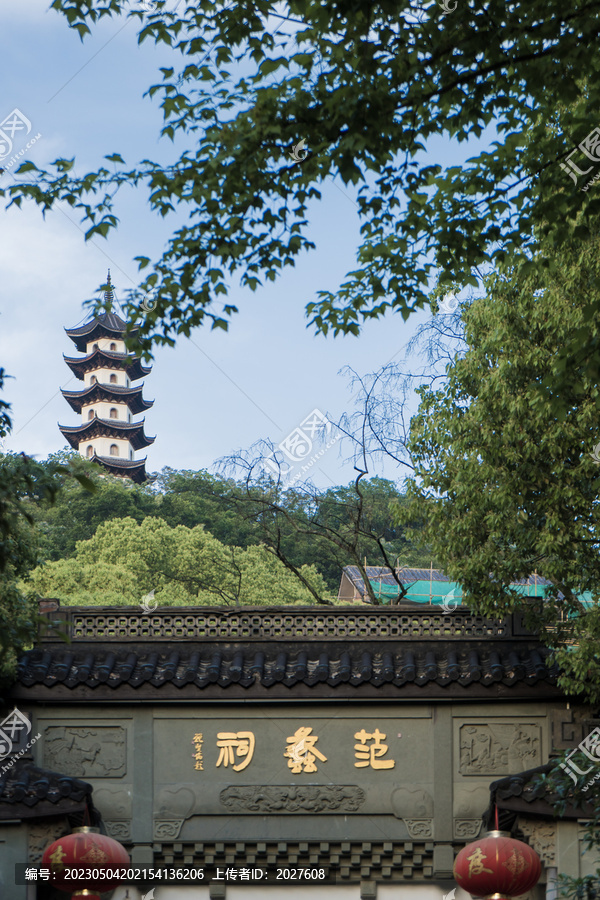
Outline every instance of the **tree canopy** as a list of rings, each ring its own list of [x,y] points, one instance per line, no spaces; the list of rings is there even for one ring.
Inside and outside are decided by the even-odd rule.
[[[314,602],[312,594],[263,546],[244,548],[223,545],[200,525],[190,528],[180,525],[173,528],[159,518],[148,516],[140,524],[132,518],[114,519],[99,525],[92,539],[78,542],[75,553],[67,559],[47,562],[30,572],[23,586],[38,596],[57,598],[66,605],[137,605],[152,591],[159,606],[195,604],[206,605],[275,605]],[[323,579],[313,567],[301,566],[301,574],[323,597],[332,600]]]
[[[333,589],[338,587],[343,568],[348,565],[358,566],[371,604],[379,603],[366,572],[366,565],[384,566],[395,573],[401,565],[429,565],[432,559],[428,548],[420,546],[418,538],[412,541],[407,538],[407,526],[393,526],[395,513],[406,501],[392,481],[376,477],[364,480],[362,472],[351,485],[320,492],[307,483],[302,489],[282,489],[281,485],[270,480],[254,479],[252,463],[247,461],[247,479],[240,479],[232,498],[239,515],[255,522],[262,542],[285,566],[298,575],[301,561],[310,562],[325,576]],[[418,533],[418,517],[413,516],[410,522],[414,538]],[[238,465],[245,462],[237,456]],[[402,594],[403,585],[397,575]]]
[[[450,15],[432,0],[417,6],[408,0],[253,0],[252,4],[205,0],[171,9],[161,0],[148,9],[125,0],[53,0],[51,5],[83,39],[101,18],[125,16],[139,21],[139,38],[172,50],[172,62],[147,92],[159,98],[165,121],[160,133],[178,144],[171,163],[125,162],[117,151],[106,154],[107,165],[81,176],[74,174],[74,160],[58,159],[45,171],[26,161],[17,171],[17,182],[1,191],[19,205],[28,197],[47,212],[61,199],[81,212],[87,236],[107,235],[118,225],[115,188],[127,184],[147,192],[151,208],[162,217],[186,211],[186,223],[175,228],[161,259],[138,258],[140,269],[151,268],[127,306],[127,316],[145,353],[204,322],[224,329],[237,308],[228,298],[234,278],[254,291],[315,246],[307,235],[310,203],[321,198],[323,181],[333,176],[356,188],[362,234],[356,265],[336,291],[322,290],[306,307],[316,330],[358,334],[362,321],[394,310],[405,316],[426,302],[433,283],[478,285],[478,269],[506,264],[533,265],[526,252],[531,240],[545,238],[548,251],[535,258],[541,272],[565,239],[587,237],[597,228],[600,198],[586,183],[600,158],[597,120],[600,60],[581,51],[596,44],[600,30],[600,0],[552,0],[460,2]],[[446,145],[439,140],[474,141],[476,155],[463,165],[448,166]],[[600,367],[599,348],[584,335],[570,352],[586,347],[585,359]],[[150,292],[154,309],[140,309],[139,299]]]
[[[64,464],[54,461],[48,464],[42,464],[24,454],[7,454],[0,452],[0,685],[14,674],[18,652],[33,641],[36,635],[38,622],[35,606],[25,597],[19,586],[19,578],[28,572],[38,561],[39,547],[38,536],[34,527],[35,511],[55,501],[62,479],[66,476],[73,476],[79,487],[87,492],[93,491],[93,484],[77,465]],[[12,427],[9,404],[0,399],[0,439],[8,434]],[[4,370],[0,367],[0,391],[6,376]]]
[[[411,423],[410,451],[416,474],[408,485],[408,510],[419,511],[425,521],[422,533],[442,561],[445,571],[465,588],[467,605],[472,601],[482,612],[497,615],[521,605],[522,599],[509,584],[536,571],[553,582],[545,602],[534,609],[538,626],[546,622],[559,631],[545,635],[547,641],[558,648],[567,631],[578,646],[560,649],[558,656],[563,669],[562,686],[574,692],[582,691],[595,703],[600,697],[600,671],[597,658],[598,609],[594,607],[600,598],[600,504],[600,429],[598,423],[599,383],[592,379],[572,384],[565,397],[566,410],[561,417],[540,399],[540,388],[557,353],[583,328],[596,340],[600,332],[600,319],[590,316],[590,298],[597,297],[600,271],[597,240],[573,243],[552,264],[549,281],[541,288],[535,274],[499,273],[487,278],[486,295],[462,309],[467,351],[447,368],[447,380],[441,388],[422,388],[420,410]],[[595,604],[591,609],[581,603],[582,593],[588,591]]]
[[[393,481],[375,477],[360,481],[360,494],[353,484],[320,491],[308,486],[279,490],[268,479],[249,485],[241,478],[225,477],[204,471],[164,469],[148,484],[140,485],[102,473],[97,466],[71,453],[52,456],[48,464],[60,462],[78,466],[94,482],[95,490],[91,495],[70,479],[62,477],[61,489],[52,506],[36,507],[32,511],[36,527],[37,562],[66,560],[75,554],[78,541],[93,539],[100,524],[128,517],[140,524],[148,517],[159,518],[173,529],[180,525],[192,529],[199,525],[224,546],[246,550],[261,545],[266,547],[292,571],[311,566],[320,573],[326,585],[325,597],[337,593],[343,565],[363,563],[365,556],[370,565],[385,565],[386,561],[429,565],[431,558],[427,550],[420,550],[406,537],[406,529],[393,524],[394,509],[405,500]]]

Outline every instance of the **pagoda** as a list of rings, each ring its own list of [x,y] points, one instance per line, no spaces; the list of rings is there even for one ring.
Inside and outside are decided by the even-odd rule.
[[[71,358],[63,356],[72,373],[85,384],[82,390],[72,391],[61,389],[63,395],[75,412],[81,415],[81,424],[76,426],[59,426],[60,431],[74,449],[78,450],[81,455],[98,463],[111,473],[141,483],[147,479],[145,468],[146,459],[134,460],[134,453],[154,443],[155,437],[147,437],[144,432],[144,418],[135,422],[132,418],[150,408],[154,402],[143,399],[143,382],[136,386],[132,384],[147,375],[152,369],[142,365],[139,358],[127,352],[124,340],[126,322],[112,310],[114,294],[109,269],[104,299],[111,305],[111,311],[93,318],[82,326],[64,330],[84,357]]]

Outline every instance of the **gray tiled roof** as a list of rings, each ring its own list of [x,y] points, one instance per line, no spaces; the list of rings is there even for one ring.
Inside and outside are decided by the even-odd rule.
[[[57,773],[35,765],[31,762],[22,759],[16,761],[0,775],[0,819],[7,817],[7,810],[17,805],[32,807],[42,804],[61,810],[67,805],[81,805],[91,798],[93,788],[86,782],[68,775]]]
[[[38,649],[30,650],[20,659],[18,679],[20,685],[29,688],[36,686],[52,689],[61,685],[76,693],[83,687],[94,690],[106,686],[116,697],[125,686],[136,689],[147,686],[159,689],[169,684],[178,688],[192,687],[200,692],[215,686],[226,700],[227,688],[238,685],[250,696],[257,690],[284,686],[294,693],[297,689],[327,687],[328,696],[335,697],[335,688],[390,685],[397,689],[400,697],[404,687],[444,687],[455,685],[465,690],[475,683],[482,686],[549,683],[555,685],[558,670],[547,663],[548,650],[508,644],[500,649],[445,643],[433,647],[425,643],[380,649],[377,645],[361,642],[353,646],[333,646],[321,643],[286,645],[261,644],[226,646],[202,642],[177,647],[162,645],[124,647],[120,645]]]

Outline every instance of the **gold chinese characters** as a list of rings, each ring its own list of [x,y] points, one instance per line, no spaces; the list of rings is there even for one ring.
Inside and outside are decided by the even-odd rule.
[[[255,744],[255,738],[252,732],[221,732],[217,734],[217,745],[220,749],[220,754],[215,767],[219,767],[222,763],[226,768],[230,763],[235,771],[240,771],[248,766],[253,756]],[[237,756],[246,757],[244,761],[237,765],[233,765],[234,761],[234,748],[235,748]]]
[[[315,747],[315,743],[319,740],[317,736],[311,735],[312,727],[305,726],[297,729],[294,735],[287,738],[288,747],[284,752],[284,756],[288,758],[288,766],[293,773],[308,772],[317,772],[315,762],[316,757],[325,763],[328,759]]]
[[[360,768],[369,766],[374,769],[387,769],[395,767],[395,761],[390,759],[384,760],[381,758],[387,754],[389,748],[386,744],[382,743],[386,738],[386,734],[381,733],[376,727],[374,733],[367,733],[364,728],[353,736],[359,743],[354,748],[357,761],[354,764],[356,768]],[[372,742],[368,747],[367,745],[368,740]]]
[[[469,864],[469,869],[468,873],[470,878],[473,875],[478,875],[484,873],[493,874],[493,870],[485,867],[484,862],[487,858],[480,846],[477,846],[471,855],[467,857]]]
[[[194,744],[195,750],[193,757],[195,760],[195,770],[203,770],[202,758],[203,759],[201,746],[203,742],[203,738],[201,733],[196,733],[192,739],[192,743]]]
[[[318,771],[317,761],[325,764],[329,759],[317,745],[320,737],[313,733],[313,726],[302,725],[291,735],[286,738],[287,747],[282,751],[290,770],[295,774],[313,773]],[[224,731],[217,733],[216,747],[220,750],[215,767],[231,768],[237,772],[246,769],[253,760],[256,743],[255,734],[251,731]],[[386,770],[395,768],[395,760],[387,757],[389,748],[385,741],[387,736],[376,728],[371,732],[363,728],[354,734],[355,743],[354,747],[355,767],[376,770]],[[192,755],[196,770],[204,770],[202,746],[204,742],[203,733],[195,733],[192,739],[195,751]],[[351,751],[348,745],[347,752]]]

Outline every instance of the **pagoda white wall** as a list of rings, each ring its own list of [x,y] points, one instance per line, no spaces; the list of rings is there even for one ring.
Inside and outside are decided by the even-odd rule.
[[[123,353],[127,352],[124,341],[114,338],[100,338],[96,340],[86,343],[86,355],[91,354],[97,346],[99,350],[104,350],[110,352],[116,352]],[[111,344],[115,344],[116,348],[111,349]]]
[[[79,446],[79,451],[82,456],[87,457],[87,449],[90,445],[94,448],[96,455],[100,456],[111,457],[110,449],[111,445],[116,444],[119,450],[119,454],[117,458],[129,460],[133,458],[129,451],[133,452],[129,441],[120,439],[101,437],[97,437],[90,440],[81,442]]]
[[[99,368],[91,372],[86,373],[84,377],[84,383],[86,387],[92,385],[92,376],[95,376],[97,381],[102,384],[110,384],[110,375],[114,373],[117,377],[116,385],[130,387],[130,381],[125,371],[126,370],[103,368]]]
[[[89,411],[95,411],[97,417],[110,420],[110,409],[117,409],[118,413],[118,419],[113,421],[129,422],[134,419],[129,414],[128,406],[124,403],[116,403],[105,401],[99,401],[94,403],[89,404],[82,407],[82,422],[89,422]]]

